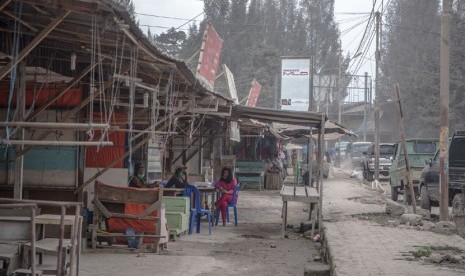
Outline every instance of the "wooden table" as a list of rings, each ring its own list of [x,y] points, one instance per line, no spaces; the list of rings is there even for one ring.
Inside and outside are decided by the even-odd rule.
[[[77,216],[78,225],[75,225],[76,220],[76,216],[72,215],[64,215],[64,226],[71,226],[71,235],[70,239],[63,239],[62,257],[63,255],[61,266],[65,271],[68,265],[67,256],[68,251],[73,251],[76,256],[76,260],[71,259],[69,262],[69,266],[71,275],[78,275],[81,246],[81,235],[82,216]],[[60,248],[58,249],[59,239],[53,238],[45,238],[45,225],[61,225],[61,215],[49,214],[43,214],[35,217],[35,223],[41,226],[42,238],[36,242],[36,252],[40,254],[40,259],[39,263],[42,264],[42,254],[57,255]],[[28,252],[31,245],[29,242],[24,245],[23,257],[27,260]],[[56,266],[53,271],[56,273]]]
[[[287,207],[288,201],[292,201],[308,203],[309,205],[316,204],[317,208],[317,213],[320,212],[318,207],[319,199],[319,195],[315,187],[301,186],[287,186],[283,185],[280,193],[282,197],[283,204],[282,215],[283,221],[282,228],[282,232],[283,238],[286,234],[287,218]],[[319,216],[317,216],[310,222],[312,223],[311,236],[313,237],[316,219]],[[310,208],[310,220],[311,218],[311,214],[312,210]]]

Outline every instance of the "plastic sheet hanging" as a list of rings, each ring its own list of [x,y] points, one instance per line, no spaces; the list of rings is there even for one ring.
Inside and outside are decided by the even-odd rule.
[[[237,121],[230,121],[230,139],[237,142],[240,142],[240,131],[239,126]]]

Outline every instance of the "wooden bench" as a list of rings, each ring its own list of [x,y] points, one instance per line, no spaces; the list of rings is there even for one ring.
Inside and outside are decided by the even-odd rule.
[[[149,244],[152,247],[146,249],[156,252],[162,247],[161,238],[168,238],[161,235],[161,207],[163,195],[163,189],[157,188],[148,188],[146,189],[119,187],[104,184],[96,181],[94,192],[94,214],[93,219],[94,219],[92,235],[92,249],[97,248],[97,238],[101,237],[113,239],[116,238],[147,238],[155,240]],[[133,228],[137,231],[134,226],[143,227],[147,225],[155,229],[155,233],[151,234],[137,234],[126,235],[123,228]],[[128,207],[136,207],[140,206],[145,208],[137,208],[137,213],[127,213]],[[112,224],[119,229],[111,229],[110,219],[114,219]],[[104,231],[103,224],[107,225]],[[156,215],[151,214],[156,211]]]
[[[320,198],[316,188],[307,186],[289,186],[283,185],[280,193],[282,197],[283,202],[282,215],[283,222],[282,227],[282,234],[284,237],[286,233],[287,219],[287,207],[288,201],[292,201],[308,203],[311,207],[309,211],[309,219],[312,224],[311,235],[313,238],[317,215],[312,221],[311,216],[313,205],[317,205],[317,213],[321,211],[318,209],[319,198]]]
[[[264,186],[264,173],[265,163],[262,161],[237,161],[235,167],[235,174],[236,178],[241,184],[241,189],[245,189],[249,188],[262,190]]]
[[[189,227],[190,207],[190,199],[187,197],[163,196],[163,202],[165,205],[166,213],[165,213],[168,224],[169,233],[172,235],[174,240],[175,240],[177,236],[184,233],[188,231]]]

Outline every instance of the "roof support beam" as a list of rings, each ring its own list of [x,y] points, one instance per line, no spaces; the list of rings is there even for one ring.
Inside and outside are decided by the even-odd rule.
[[[74,86],[84,77],[94,68],[103,61],[104,58],[100,58],[100,60],[94,64],[89,65],[87,68],[85,68],[81,74],[72,80],[55,95],[49,99],[41,106],[35,110],[29,115],[27,117],[25,121],[31,121],[35,118],[42,112],[46,109],[54,102],[59,98],[65,94],[68,90]]]
[[[107,81],[104,85],[103,89],[99,90],[98,90],[90,96],[81,102],[81,104],[77,106],[63,116],[58,122],[60,123],[64,122],[70,118],[85,106],[91,102],[94,99],[103,93],[108,88],[112,85],[115,80],[115,78],[111,78],[111,79]],[[42,140],[50,134],[53,130],[47,130],[40,135],[37,140]],[[18,157],[19,156],[25,154],[30,148],[31,150],[31,146],[27,147],[26,146],[23,150],[16,153]],[[124,73],[129,70],[130,66],[131,65],[127,64],[122,68],[122,73]]]
[[[4,0],[0,2],[0,11],[1,11],[12,1],[10,0]]]
[[[17,60],[13,60],[0,71],[0,80],[2,80],[6,75],[10,73],[12,69],[28,55],[46,36],[59,24],[72,12],[67,10],[61,12],[52,22],[33,39],[19,54]]]
[[[101,170],[96,174],[90,178],[80,186],[75,189],[74,193],[77,193],[81,191],[87,186],[92,183],[100,176],[106,173],[109,169],[113,167],[122,160],[130,155],[130,151],[128,151],[116,159],[105,168]],[[147,135],[147,136],[134,146],[132,147],[132,151],[135,151],[142,147],[151,139],[151,135]],[[157,123],[157,125],[149,127],[147,130],[157,129],[155,128],[168,120],[168,116],[167,116],[161,120]],[[187,111],[182,111],[181,114],[185,113]],[[138,133],[139,136],[143,134],[144,133]]]

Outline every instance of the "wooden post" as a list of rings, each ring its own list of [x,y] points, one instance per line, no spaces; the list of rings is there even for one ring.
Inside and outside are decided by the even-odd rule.
[[[18,90],[19,92],[17,98],[17,105],[16,107],[18,111],[18,121],[22,121],[24,119],[25,111],[25,105],[26,79],[26,66],[25,62],[21,62],[17,70],[19,71],[18,78],[18,82],[19,86]],[[14,185],[14,199],[22,199],[23,197],[24,158],[25,156],[21,155],[16,157],[15,162]],[[21,141],[24,141],[25,135],[25,130],[21,129],[18,134]],[[23,149],[25,144],[20,144],[15,148],[17,153]]]
[[[440,157],[439,161],[440,183],[440,221],[449,221],[448,208],[449,197],[448,176],[448,162],[449,158],[448,149],[449,123],[449,67],[450,35],[450,0],[442,0],[441,27],[440,52]]]
[[[399,114],[399,127],[401,135],[401,140],[404,153],[405,166],[406,166],[408,184],[411,196],[412,201],[413,211],[416,215],[416,203],[414,190],[413,183],[410,171],[409,161],[408,158],[406,141],[404,129],[403,118],[403,111],[400,96],[399,84],[396,84],[395,87],[396,93],[395,98],[397,102],[397,106]],[[406,192],[404,190],[404,202],[406,197]]]
[[[380,139],[380,96],[381,92],[380,83],[380,76],[379,72],[381,55],[380,54],[380,26],[381,16],[379,12],[376,12],[376,51],[375,55],[376,61],[376,84],[375,82],[376,87],[375,110],[375,144],[374,148],[375,162],[375,167],[374,178],[379,181],[379,161]]]
[[[318,218],[318,233],[321,233],[322,223],[322,218],[323,190],[323,162],[324,146],[324,142],[325,122],[326,118],[324,114],[323,116],[322,114],[321,123],[319,134],[319,153],[318,151],[319,157],[318,156],[319,160],[318,159],[319,167],[319,173],[318,177],[319,189],[317,188],[319,192],[319,197]]]

